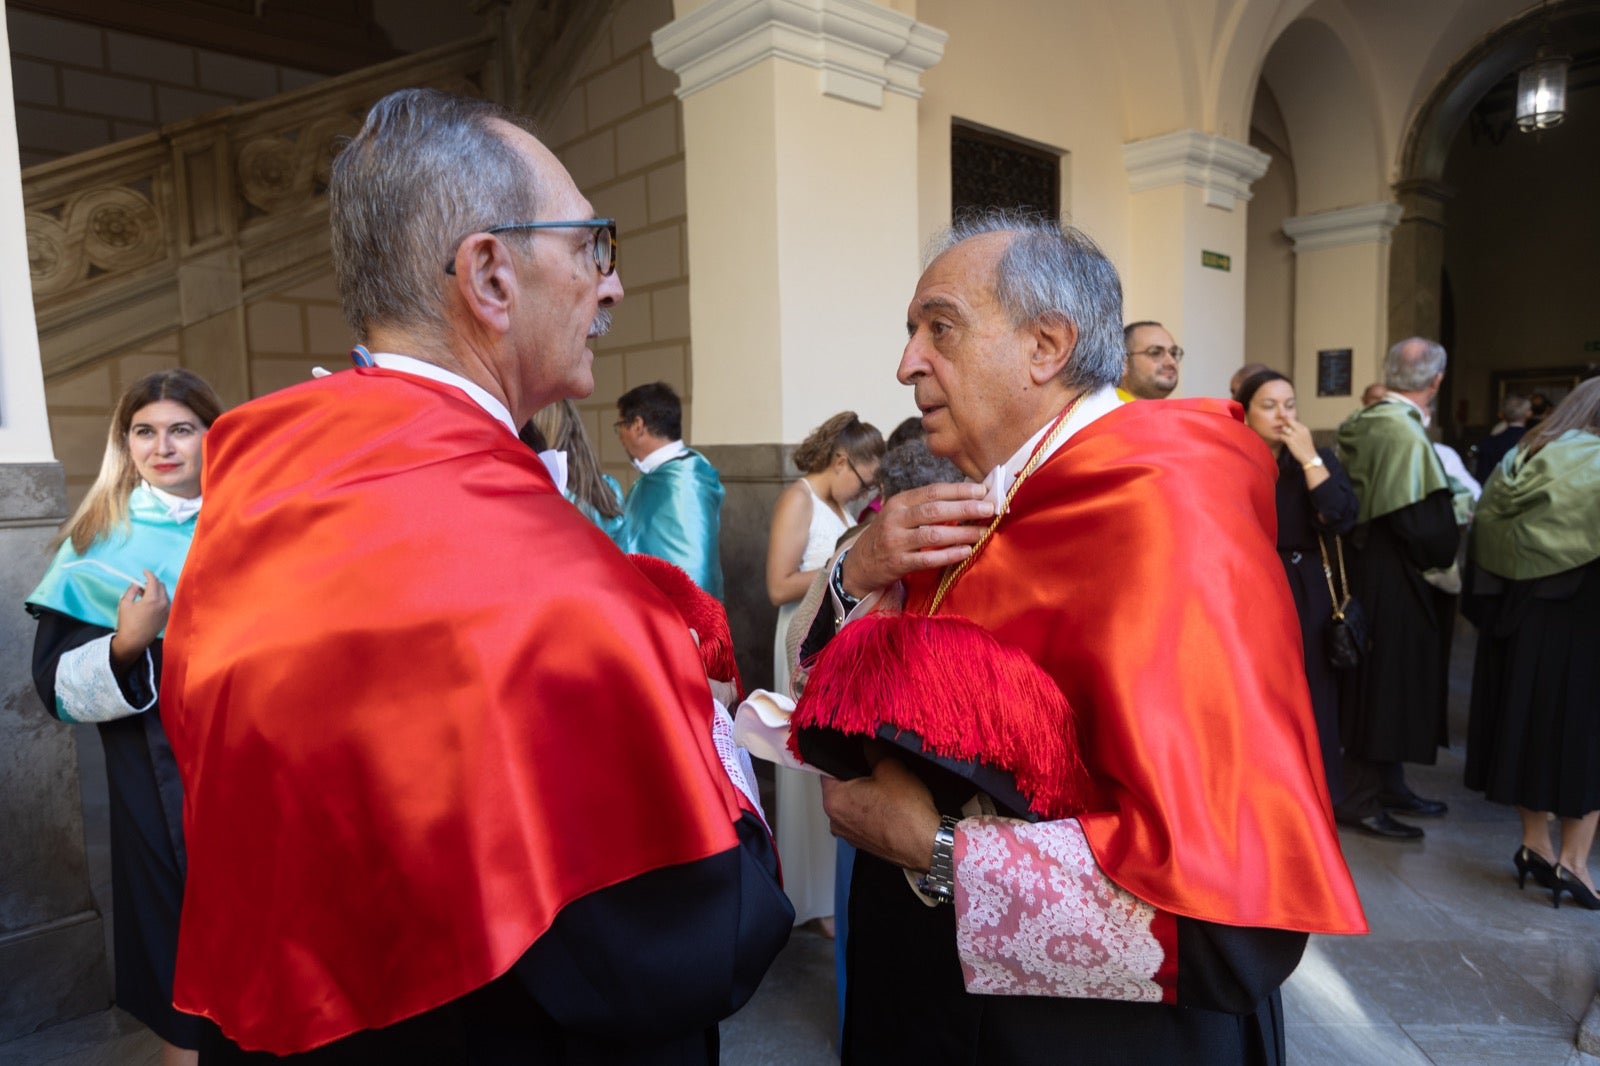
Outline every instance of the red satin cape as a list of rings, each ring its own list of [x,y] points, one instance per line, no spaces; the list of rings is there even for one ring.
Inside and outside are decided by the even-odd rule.
[[[1075,434],[1025,481],[993,537],[948,593],[939,611],[973,619],[1003,642],[1024,650],[1052,676],[1077,714],[1080,748],[1097,793],[1080,821],[1100,867],[1120,886],[1166,911],[1223,924],[1329,933],[1365,933],[1365,921],[1335,831],[1304,674],[1299,624],[1276,550],[1275,463],[1256,435],[1241,424],[1237,405],[1220,399],[1126,403]],[[908,579],[908,611],[927,611],[940,574],[928,571]]]
[[[188,867],[174,992],[177,1008],[209,1017],[245,1049],[290,1054],[406,1018],[461,996],[504,973],[572,900],[639,874],[733,849],[741,803],[711,744],[711,698],[689,631],[673,608],[600,531],[558,493],[539,459],[503,426],[454,387],[380,369],[355,369],[272,394],[220,417],[205,439],[204,512],[168,626],[161,697],[164,721],[183,776]]]

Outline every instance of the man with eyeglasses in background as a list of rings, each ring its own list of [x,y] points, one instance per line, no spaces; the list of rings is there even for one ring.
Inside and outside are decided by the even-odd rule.
[[[622,545],[625,551],[659,557],[684,569],[701,589],[721,601],[724,591],[720,552],[720,514],[725,491],[716,468],[702,455],[685,444],[682,438],[682,405],[675,391],[663,381],[637,386],[618,398],[615,431],[642,476],[632,484],[625,500]]]
[[[1124,400],[1141,399],[1166,399],[1178,386],[1180,365],[1185,353],[1161,323],[1153,321],[1137,321],[1124,326],[1124,345],[1127,356],[1119,391]]]
[[[623,291],[616,273],[615,222],[600,218],[523,118],[485,101],[416,88],[385,97],[335,161],[328,194],[333,256],[346,315],[359,339],[355,368],[259,398],[220,418],[207,438],[207,506],[167,630],[162,712],[185,784],[188,861],[174,993],[177,1008],[209,1018],[201,1062],[259,1061],[256,1051],[314,1063],[717,1062],[716,1022],[744,1004],[788,935],[794,914],[778,886],[773,848],[683,618],[564,496],[556,478],[516,434],[539,407],[592,391],[590,339],[604,332]]]

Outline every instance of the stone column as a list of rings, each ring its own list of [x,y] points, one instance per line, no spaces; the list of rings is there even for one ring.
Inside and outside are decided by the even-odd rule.
[[[1446,205],[1454,190],[1440,182],[1420,177],[1399,182],[1393,185],[1401,212],[1398,225],[1395,229],[1389,259],[1386,343],[1391,344],[1412,335],[1438,339],[1441,332],[1441,290],[1443,270]]]
[[[1214,134],[1191,129],[1124,144],[1123,152],[1131,189],[1129,259],[1120,265],[1124,286],[1124,314],[1128,320],[1160,320],[1187,352],[1176,396],[1225,396],[1230,375],[1245,361],[1245,259],[1248,242],[1246,204],[1250,198],[1250,185],[1265,172],[1271,157],[1245,144]]]
[[[0,1042],[67,1018],[106,1007],[109,997],[102,922],[90,895],[75,747],[69,727],[54,721],[37,700],[31,678],[32,621],[20,607],[46,566],[46,544],[65,516],[65,475],[52,454],[31,291],[5,21],[0,20],[0,233],[9,234],[0,244]]]
[[[1332,429],[1358,405],[1360,393],[1369,382],[1382,380],[1382,365],[1387,346],[1390,236],[1401,216],[1401,205],[1385,201],[1284,219],[1283,230],[1294,242],[1296,265],[1294,380],[1300,419],[1313,428]],[[1332,349],[1351,349],[1351,395],[1318,397],[1318,351]]]
[[[893,375],[904,340],[904,310],[919,273],[917,113],[920,73],[941,58],[946,34],[871,0],[812,0],[800,5],[753,0],[678,1],[680,17],[652,35],[655,59],[678,77],[684,136],[695,445],[714,453],[729,485],[723,528],[723,560],[736,641],[750,659],[745,680],[758,684],[769,677],[774,610],[766,600],[763,567],[772,500],[784,481],[796,475],[783,452],[831,414],[848,407],[886,431],[916,410]]]

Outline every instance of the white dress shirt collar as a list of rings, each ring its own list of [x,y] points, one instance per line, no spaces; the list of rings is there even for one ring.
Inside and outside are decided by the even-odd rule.
[[[687,448],[682,440],[678,439],[660,447],[642,458],[632,460],[635,467],[643,474],[649,474],[667,462],[687,452]]]
[[[168,518],[176,523],[182,523],[197,515],[201,509],[203,499],[198,495],[192,498],[181,497],[154,486],[141,478],[141,485],[157,499],[166,509]]]
[[[459,374],[431,363],[408,356],[387,352],[371,352],[370,356],[374,364],[382,368],[411,374],[455,387],[463,391],[476,403],[508,428],[514,436],[518,431],[509,411],[503,403],[480,386]]]
[[[994,505],[997,514],[1005,505],[1006,497],[1021,470],[1025,467],[1035,448],[1055,423],[1053,418],[1028,439],[1011,458],[993,468],[983,481],[988,491],[985,498]],[[1123,403],[1113,386],[1104,386],[1085,397],[1069,417],[1064,431],[1040,459],[1041,464],[1077,432]]]

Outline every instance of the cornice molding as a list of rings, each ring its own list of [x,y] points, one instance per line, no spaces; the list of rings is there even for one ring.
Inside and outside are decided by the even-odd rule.
[[[768,59],[781,58],[818,70],[820,93],[878,109],[886,91],[916,99],[921,98],[920,74],[941,60],[948,34],[868,0],[714,0],[653,33],[652,42],[656,61],[681,79],[677,94],[681,100]]]
[[[1123,144],[1123,154],[1131,189],[1134,193],[1179,184],[1193,185],[1204,190],[1206,205],[1232,211],[1237,201],[1250,201],[1250,185],[1265,173],[1271,156],[1248,145],[1222,136],[1190,129]]]
[[[1402,217],[1402,206],[1397,203],[1384,201],[1287,218],[1283,222],[1282,231],[1293,240],[1295,253],[1301,253],[1351,245],[1389,243],[1391,233]]]

